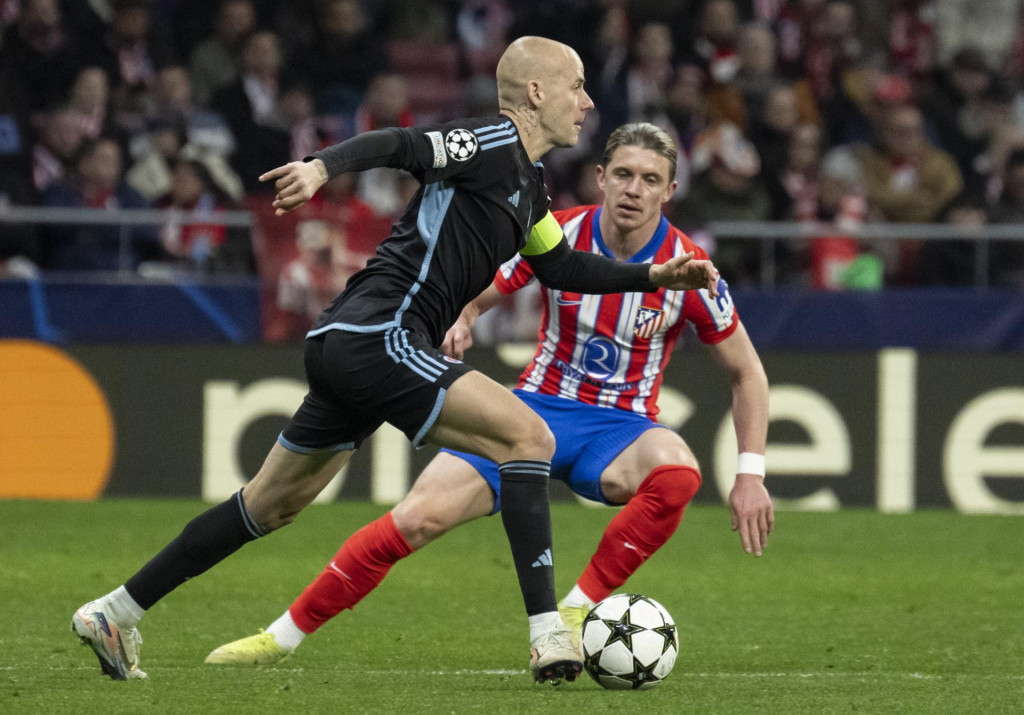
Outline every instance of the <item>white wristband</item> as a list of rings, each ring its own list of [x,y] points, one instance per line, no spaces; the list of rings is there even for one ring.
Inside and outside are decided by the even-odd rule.
[[[765,477],[765,455],[747,452],[743,452],[738,454],[737,465],[737,474],[752,474]]]

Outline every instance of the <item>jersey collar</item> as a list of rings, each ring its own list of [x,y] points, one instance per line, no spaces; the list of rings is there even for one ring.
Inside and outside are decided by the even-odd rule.
[[[642,263],[654,257],[668,233],[669,223],[666,217],[662,215],[659,223],[651,239],[635,254],[625,261],[629,263]],[[600,217],[604,206],[599,206],[594,212],[592,219],[592,237],[602,254],[610,258],[617,260],[614,254],[608,249],[603,240],[600,227]]]

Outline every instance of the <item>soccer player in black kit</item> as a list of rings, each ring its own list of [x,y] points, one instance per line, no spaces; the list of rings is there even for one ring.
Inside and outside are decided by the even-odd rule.
[[[555,440],[545,422],[507,389],[437,349],[466,304],[489,285],[498,267],[519,251],[544,285],[585,294],[705,288],[717,295],[717,272],[709,261],[694,261],[691,253],[659,265],[622,263],[570,249],[549,208],[538,159],[553,147],[576,145],[581,124],[593,104],[584,89],[583,63],[570,47],[544,38],[524,37],[510,44],[497,67],[500,115],[421,127],[372,131],[262,175],[262,181],[274,181],[278,215],[302,205],[327,181],[342,173],[386,166],[410,170],[423,185],[366,268],[352,277],[343,293],[316,320],[305,341],[305,367],[310,390],[253,479],[232,498],[194,518],[177,537],[118,589],[76,610],[71,628],[96,654],[105,673],[116,679],[140,679],[138,622],[147,609],[187,579],[199,575],[248,542],[291,522],[345,465],[354,450],[385,421],[401,429],[415,445],[426,442],[482,456],[499,464],[504,523],[530,624],[531,668],[536,681],[574,680],[582,668],[581,660],[557,614],[547,485]]]

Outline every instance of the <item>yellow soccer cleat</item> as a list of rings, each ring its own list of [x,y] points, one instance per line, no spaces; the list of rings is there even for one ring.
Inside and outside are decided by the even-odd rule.
[[[209,664],[266,665],[278,663],[289,657],[292,651],[287,650],[279,646],[273,634],[260,629],[258,634],[237,640],[214,649],[206,658],[205,662]]]
[[[571,637],[574,648],[579,652],[579,639],[583,623],[590,611],[590,607],[586,606],[572,607],[574,606],[566,606],[563,600],[558,607],[560,617],[564,625],[571,633]]]

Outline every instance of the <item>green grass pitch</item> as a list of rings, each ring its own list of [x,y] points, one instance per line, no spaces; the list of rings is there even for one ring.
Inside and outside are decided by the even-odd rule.
[[[651,692],[604,692],[587,677],[563,687],[533,685],[527,671],[527,628],[500,519],[479,520],[456,531],[398,565],[379,590],[312,636],[291,659],[274,668],[207,667],[202,660],[212,648],[268,625],[319,570],[347,535],[384,509],[361,503],[310,507],[294,525],[240,552],[208,574],[186,584],[156,606],[143,622],[142,664],[150,680],[114,683],[101,675],[94,657],[67,629],[76,606],[117,586],[203,507],[196,501],[123,500],[92,503],[0,502],[0,600],[5,618],[0,634],[0,713],[475,713],[915,713],[1011,713],[1024,711],[1024,520],[929,511],[898,517],[853,510],[827,514],[781,513],[765,558],[743,555],[723,508],[691,507],[677,535],[637,573],[626,589],[652,596],[667,606],[681,628],[681,656],[668,680]],[[591,554],[612,511],[560,504],[553,507],[558,595],[564,594]]]

